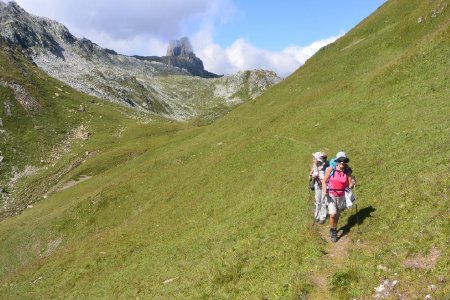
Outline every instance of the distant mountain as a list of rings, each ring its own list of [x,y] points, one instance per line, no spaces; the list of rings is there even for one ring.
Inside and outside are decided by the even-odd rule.
[[[217,78],[222,76],[206,71],[204,68],[203,63],[194,53],[192,47],[188,38],[184,37],[179,40],[175,40],[170,42],[168,47],[166,56],[161,57],[155,56],[146,57],[142,56],[132,56],[142,60],[161,62],[167,64],[171,66],[180,68],[185,69],[190,73],[195,76],[206,78]]]
[[[181,120],[205,117],[209,119],[216,118],[219,114],[215,112],[215,107],[222,112],[224,107],[230,107],[256,97],[269,87],[281,80],[274,72],[261,70],[255,71],[241,72],[233,75],[221,77],[205,70],[202,61],[196,57],[187,38],[171,42],[166,56],[160,57],[125,56],[101,47],[85,38],[79,39],[73,36],[65,26],[51,19],[30,15],[13,1],[7,4],[0,2],[0,36],[11,46],[20,48],[39,68],[76,89],[90,95],[129,105],[138,109],[150,111],[167,118]]]

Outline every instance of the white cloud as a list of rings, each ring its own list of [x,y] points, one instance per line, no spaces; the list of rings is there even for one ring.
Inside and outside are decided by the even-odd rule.
[[[76,37],[85,37],[104,47],[113,49],[123,54],[143,54],[147,50],[158,50],[150,55],[165,55],[165,48],[161,53],[161,43],[167,45],[168,41],[185,36],[190,36],[192,32],[201,31],[204,25],[214,22],[224,22],[232,16],[235,8],[232,0],[126,0],[38,0],[15,0],[18,4],[28,12],[40,16],[45,16],[65,24]]]
[[[62,21],[63,23],[74,26],[73,30],[82,31],[95,31],[101,33],[106,33],[112,37],[122,39],[130,36],[150,33],[154,35],[169,36],[181,31],[184,25],[189,19],[194,18],[208,9],[208,2],[204,0],[175,0],[153,1],[134,0],[120,1],[67,0],[42,0],[38,1],[34,0],[18,0],[19,5],[32,12]]]
[[[342,34],[314,42],[306,47],[296,46],[290,46],[279,52],[274,52],[256,48],[244,39],[237,39],[231,46],[224,49],[215,44],[211,44],[203,48],[197,55],[203,60],[206,69],[214,73],[223,74],[233,73],[240,70],[257,69],[267,69],[272,70],[281,76],[286,76],[290,74],[302,65],[322,47],[331,43],[344,34]]]
[[[229,47],[223,48],[214,42],[215,25],[228,22],[238,12],[233,0],[82,0],[15,0],[19,5],[32,14],[49,17],[65,24],[75,36],[88,38],[103,47],[112,49],[122,54],[133,55],[164,55],[169,41],[184,36],[188,36],[198,57],[202,59],[207,70],[219,74],[228,74],[247,69],[268,69],[273,70],[282,76],[287,76],[300,66],[319,49],[327,44],[332,42],[340,36],[335,36],[315,42],[308,46],[290,46],[279,52],[275,52],[257,48],[245,39],[240,38],[233,42]]]

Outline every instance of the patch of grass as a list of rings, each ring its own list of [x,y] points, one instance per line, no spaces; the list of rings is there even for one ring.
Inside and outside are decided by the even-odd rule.
[[[355,297],[355,293],[354,288],[358,286],[358,278],[356,275],[354,270],[347,270],[345,271],[338,271],[333,274],[329,280],[330,289],[337,298],[342,299],[349,299]]]

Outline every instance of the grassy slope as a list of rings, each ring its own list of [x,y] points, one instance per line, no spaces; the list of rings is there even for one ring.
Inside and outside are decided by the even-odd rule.
[[[11,173],[15,168],[19,173],[27,166],[34,166],[37,170],[36,174],[22,179],[10,191],[20,209],[41,197],[69,171],[78,165],[85,159],[100,152],[110,150],[111,146],[116,144],[123,128],[129,128],[138,127],[150,120],[151,116],[140,114],[127,108],[97,99],[78,92],[66,86],[59,81],[49,77],[43,72],[39,70],[17,52],[1,45],[0,50],[0,79],[9,84],[16,84],[24,88],[26,92],[38,105],[39,109],[29,110],[25,109],[16,98],[13,90],[9,87],[0,85],[0,115],[3,125],[0,137],[1,145],[0,150],[5,159],[0,166],[0,186],[6,187]],[[153,117],[153,124],[145,135],[151,132],[163,132],[175,130],[184,126],[160,121],[157,117]],[[85,148],[85,142],[81,139],[74,137],[74,131],[84,125],[85,132],[89,132],[93,138],[89,143],[90,148]],[[97,172],[110,167],[114,162],[115,157],[111,156],[108,162],[96,166]],[[81,104],[86,108],[85,112],[78,111]],[[86,158],[86,151],[92,152]],[[0,214],[10,214],[3,210]]]
[[[312,276],[319,272],[331,274],[329,288],[338,298],[369,297],[382,279],[399,280],[397,292],[409,298],[424,298],[430,284],[436,284],[435,298],[445,298],[450,292],[442,277],[449,273],[448,237],[449,233],[448,187],[449,183],[449,64],[448,55],[450,48],[449,7],[432,19],[432,10],[440,5],[441,1],[404,1],[389,2],[340,40],[322,50],[294,74],[256,100],[241,106],[210,126],[195,128],[173,124],[137,124],[117,118],[107,124],[121,124],[126,129],[122,137],[108,140],[105,129],[84,144],[84,149],[94,151],[102,147],[102,151],[74,170],[66,179],[92,174],[91,179],[69,189],[56,193],[21,215],[2,222],[0,228],[2,254],[0,296],[12,298],[87,297],[198,298],[298,298],[314,291]],[[349,233],[354,242],[349,261],[342,265],[326,266],[321,263],[327,241],[321,240],[318,227],[310,228],[311,205],[305,181],[311,151],[325,149],[332,153],[344,148],[351,157],[351,164],[361,184],[358,190],[362,234]],[[433,246],[440,252],[436,266],[431,270],[404,268],[403,261],[417,254],[426,255]],[[352,219],[349,211],[342,217],[341,225]],[[376,270],[379,264],[387,267],[389,271]],[[422,15],[424,22],[416,22]]]
[[[87,101],[87,96],[74,94],[73,91],[67,89],[59,82],[50,78],[33,66],[18,53],[1,45],[0,56],[0,77],[3,82],[19,85],[25,89],[27,95],[37,103],[37,109],[29,110],[19,103],[12,88],[4,85],[0,87],[0,116],[3,122],[0,151],[5,158],[4,162],[0,165],[0,183],[4,188],[14,168],[19,172],[27,166],[36,166],[41,167],[41,159],[48,164],[53,161],[51,153],[56,154],[54,145],[61,143],[69,136],[71,130],[81,124],[83,117],[75,112],[79,105]],[[27,205],[31,200],[31,193],[21,195],[22,200],[19,206]],[[55,92],[59,95],[56,100]],[[27,184],[22,181],[22,185]]]

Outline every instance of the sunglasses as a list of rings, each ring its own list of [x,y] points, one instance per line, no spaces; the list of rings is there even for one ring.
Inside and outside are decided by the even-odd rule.
[[[336,161],[339,163],[345,163],[345,164],[349,162],[349,159],[343,159]]]

